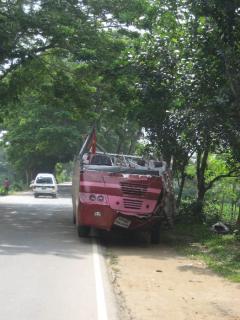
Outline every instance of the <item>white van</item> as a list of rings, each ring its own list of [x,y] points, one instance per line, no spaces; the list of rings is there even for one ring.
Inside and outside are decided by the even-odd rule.
[[[38,197],[40,195],[49,195],[55,198],[56,198],[58,189],[56,180],[53,174],[45,173],[39,173],[36,177],[32,186],[33,194],[34,192],[34,197]]]

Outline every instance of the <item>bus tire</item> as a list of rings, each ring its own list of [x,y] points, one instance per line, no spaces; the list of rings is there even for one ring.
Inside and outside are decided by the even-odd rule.
[[[78,235],[80,238],[83,237],[87,237],[89,235],[90,231],[90,227],[88,226],[78,225],[77,227],[77,231]]]
[[[151,243],[154,244],[159,244],[160,242],[160,225],[158,224],[156,225],[155,225],[151,231]]]

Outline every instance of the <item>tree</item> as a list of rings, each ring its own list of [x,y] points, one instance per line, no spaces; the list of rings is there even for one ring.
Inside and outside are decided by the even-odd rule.
[[[14,114],[10,114],[6,124],[8,131],[4,138],[8,156],[16,171],[22,178],[31,179],[39,172],[53,172],[56,162],[60,161],[65,162],[71,159],[79,147],[80,142],[80,134],[79,136],[80,127],[83,128],[83,123],[79,117],[74,118],[72,112],[65,110],[59,110],[57,105],[43,104],[37,95],[22,97],[22,108],[18,107],[17,116],[14,110]]]
[[[96,51],[101,52],[103,56],[99,56],[97,61],[77,61],[75,54],[66,54],[55,52],[45,53],[30,61],[26,66],[22,66],[13,72],[9,80],[9,87],[16,87],[18,98],[15,103],[9,104],[8,112],[5,112],[4,128],[9,131],[4,140],[8,143],[8,152],[9,158],[19,172],[27,171],[27,176],[33,175],[40,170],[52,171],[57,162],[71,160],[80,147],[81,135],[87,133],[93,124],[97,123],[99,131],[98,139],[102,145],[111,151],[127,152],[137,139],[134,132],[137,126],[136,122],[127,119],[128,107],[127,108],[128,99],[132,94],[126,75],[126,70],[121,70],[119,56],[124,48],[126,40],[122,40],[116,33],[108,31],[102,39],[102,47],[96,48]],[[116,51],[108,53],[106,47],[114,46]],[[123,145],[116,148],[118,139]],[[59,145],[54,141],[63,141]]]
[[[146,10],[144,17],[139,21],[138,26],[145,27],[148,32],[142,34],[136,41],[130,52],[130,63],[136,75],[136,87],[139,99],[135,111],[140,122],[147,132],[151,142],[162,156],[169,162],[171,155],[174,155],[176,172],[179,172],[181,177],[178,200],[179,204],[186,174],[185,169],[192,154],[197,153],[196,172],[198,183],[198,196],[196,200],[199,208],[198,213],[201,214],[205,194],[211,184],[206,185],[205,177],[209,154],[214,152],[220,153],[229,148],[237,155],[237,141],[232,138],[238,136],[238,125],[230,115],[231,96],[229,95],[228,80],[225,73],[225,66],[222,57],[219,53],[220,35],[219,29],[206,14],[198,14],[195,4],[187,3],[183,1],[164,1],[160,3],[156,1],[152,5],[151,9]],[[199,7],[204,4],[200,0]]]

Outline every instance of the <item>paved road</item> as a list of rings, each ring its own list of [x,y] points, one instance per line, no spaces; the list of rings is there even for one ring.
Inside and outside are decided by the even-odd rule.
[[[72,224],[71,198],[62,196],[56,199],[46,198],[40,198],[34,199],[30,192],[23,195],[0,197],[0,320],[7,320],[88,320],[112,320],[117,318],[115,304],[107,278],[99,247],[92,238],[79,240]]]

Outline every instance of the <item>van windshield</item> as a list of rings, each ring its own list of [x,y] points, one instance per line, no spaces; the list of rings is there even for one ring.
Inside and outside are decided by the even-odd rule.
[[[37,177],[36,183],[41,184],[53,184],[53,181],[51,177],[39,177],[38,179]]]

